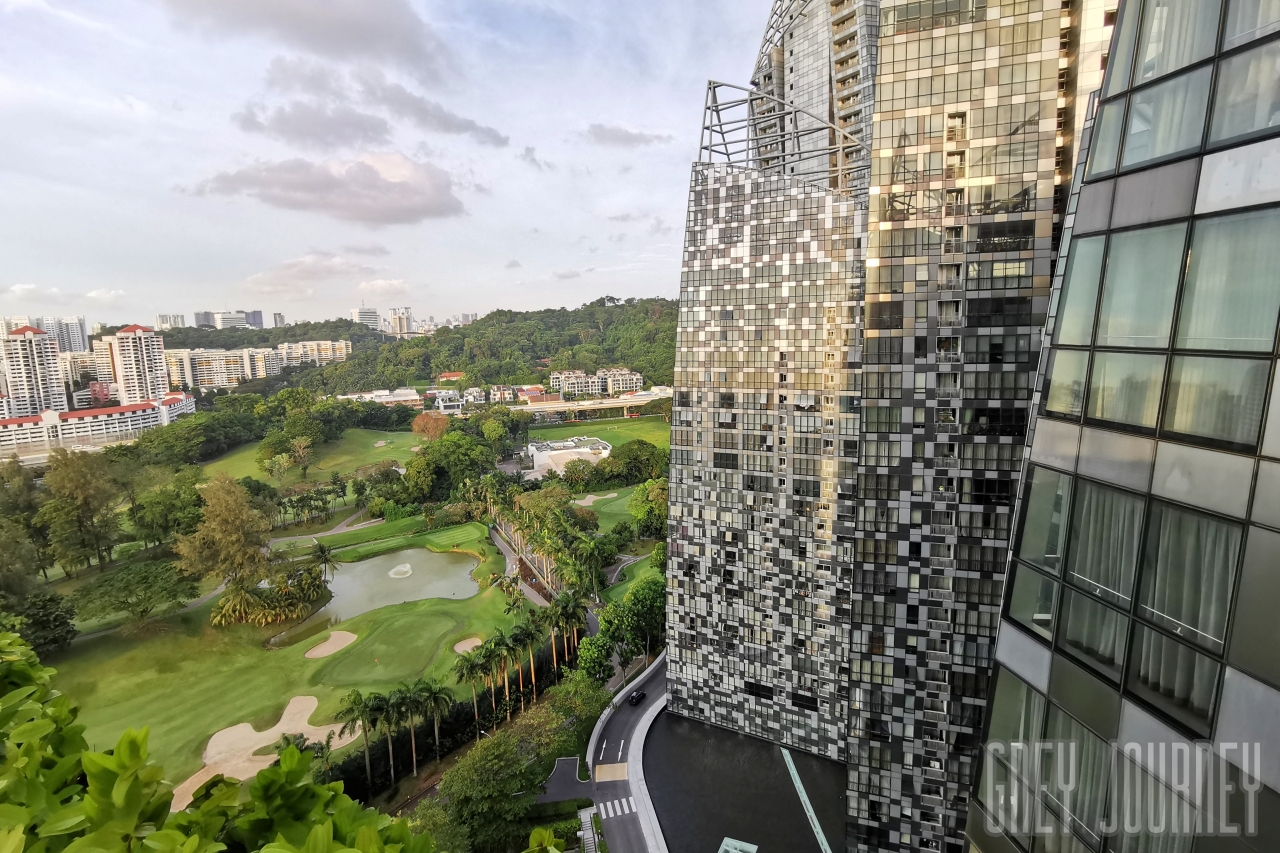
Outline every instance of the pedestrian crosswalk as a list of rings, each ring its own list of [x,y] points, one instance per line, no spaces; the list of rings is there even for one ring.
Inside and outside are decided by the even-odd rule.
[[[610,801],[606,801],[598,806],[602,820],[620,817],[635,812],[636,808],[634,800],[631,796]]]

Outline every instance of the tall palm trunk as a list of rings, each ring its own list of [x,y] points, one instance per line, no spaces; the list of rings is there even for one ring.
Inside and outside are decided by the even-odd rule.
[[[556,631],[553,626],[551,629],[551,637],[552,641],[551,646],[553,654],[553,672],[558,670],[557,644]]]
[[[473,709],[475,716],[477,734],[475,739],[478,745],[480,738],[480,726],[478,712],[478,699],[475,687],[475,682],[471,680],[470,685],[473,695]],[[438,752],[438,723],[437,725],[437,754]]]
[[[389,726],[386,730],[389,759],[389,768],[393,787],[396,780],[394,766],[393,733]]]
[[[521,710],[523,715],[525,709],[525,704],[523,680],[523,666],[522,662],[518,662],[519,691],[521,703]]]
[[[510,682],[509,675],[509,668],[505,657],[502,664],[502,669],[504,685],[504,697],[507,708],[507,720],[511,721],[511,706],[509,694],[509,686]]]
[[[434,732],[434,736],[436,752],[436,760],[438,764],[440,760],[439,729],[439,717],[438,713],[433,714]]]
[[[373,788],[371,766],[370,750],[368,736],[368,720],[361,720],[361,731],[363,739],[364,753],[367,777],[370,795],[373,795]]]
[[[532,700],[533,704],[537,704],[538,698],[536,683],[536,667],[533,649],[531,644],[527,644],[527,648],[529,656],[531,668],[531,678],[533,689],[533,693]]]
[[[418,773],[418,763],[416,751],[416,737],[414,719],[413,714],[409,714],[409,718],[411,741],[411,747],[413,774],[416,777]]]

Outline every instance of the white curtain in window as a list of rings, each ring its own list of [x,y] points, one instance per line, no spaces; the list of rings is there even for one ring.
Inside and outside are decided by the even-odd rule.
[[[1280,45],[1273,41],[1256,49],[1222,62],[1210,136],[1211,142],[1222,141],[1272,128],[1280,124]]]
[[[1252,447],[1257,442],[1270,366],[1270,362],[1261,360],[1175,356],[1170,374],[1170,391],[1166,405],[1165,430]]]
[[[1097,346],[1163,348],[1167,346],[1172,324],[1173,311],[1185,244],[1186,224],[1177,224],[1126,232],[1112,236],[1108,255],[1107,270],[1099,316],[1097,335]]]
[[[1126,605],[1131,597],[1141,529],[1143,502],[1139,497],[1081,480],[1073,512],[1068,567],[1068,573],[1076,584],[1108,600]]]
[[[1186,853],[1191,849],[1196,818],[1195,808],[1154,777],[1128,760],[1122,758],[1117,764],[1118,771],[1111,798],[1111,808],[1115,816],[1108,822],[1120,828],[1120,834],[1110,842],[1110,849],[1119,853]]]
[[[1120,663],[1123,659],[1128,622],[1127,618],[1077,592],[1067,592],[1068,602],[1064,623],[1060,629],[1063,642],[1095,661],[1118,680]]]
[[[1138,62],[1134,81],[1135,85],[1171,72],[1211,55],[1216,37],[1220,5],[1219,0],[1147,0],[1144,8],[1142,34],[1139,45]]]
[[[1280,0],[1230,0],[1223,49],[1227,50],[1280,29]]]
[[[1168,706],[1175,711],[1181,710],[1192,719],[1206,724],[1212,714],[1220,665],[1187,645],[1153,630],[1139,627],[1135,629],[1135,652],[1130,678],[1154,694],[1153,701]]]
[[[1280,308],[1280,288],[1276,287],[1275,275],[1280,263],[1280,211],[1266,210],[1200,221],[1195,226],[1176,343],[1179,348],[1243,351],[1270,351],[1276,334],[1277,313]]]
[[[1239,526],[1196,513],[1157,504],[1151,515],[1143,564],[1142,592],[1139,613],[1197,644],[1216,650],[1222,648],[1236,565],[1243,534]]]
[[[1205,119],[1211,75],[1211,68],[1203,68],[1132,94],[1122,161],[1123,166],[1128,167],[1159,158],[1199,148]]]
[[[1066,713],[1051,704],[1045,740],[1058,743],[1044,753],[1041,778],[1049,796],[1058,804],[1060,813],[1071,816],[1097,838],[1106,803],[1106,787],[1110,769],[1110,749],[1108,744]]]

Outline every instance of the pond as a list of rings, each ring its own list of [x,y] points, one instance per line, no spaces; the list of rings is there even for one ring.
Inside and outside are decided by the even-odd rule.
[[[479,588],[471,573],[479,563],[474,556],[456,552],[437,553],[423,548],[412,548],[351,563],[340,563],[329,584],[332,599],[302,622],[272,639],[269,644],[274,647],[288,646],[317,635],[342,621],[383,606],[429,598],[465,599],[478,594]]]

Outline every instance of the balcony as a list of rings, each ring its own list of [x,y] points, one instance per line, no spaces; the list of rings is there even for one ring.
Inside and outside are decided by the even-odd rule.
[[[937,620],[926,620],[925,624],[927,630],[934,631],[938,631],[947,633],[951,633],[953,629],[951,624],[949,621]]]
[[[956,351],[939,351],[937,354],[937,362],[940,364],[957,364],[962,363],[963,353]]]
[[[963,317],[959,315],[949,315],[947,316],[939,316],[938,323],[940,328],[950,328],[961,327],[965,324]]]
[[[933,463],[935,468],[957,468],[959,460],[957,456],[934,456]]]
[[[956,562],[954,558],[947,558],[933,557],[929,559],[931,567],[939,569],[949,569],[954,570],[956,567]]]
[[[953,537],[957,535],[957,529],[955,525],[930,525],[925,532],[925,535],[943,536],[944,537],[949,536]]]

